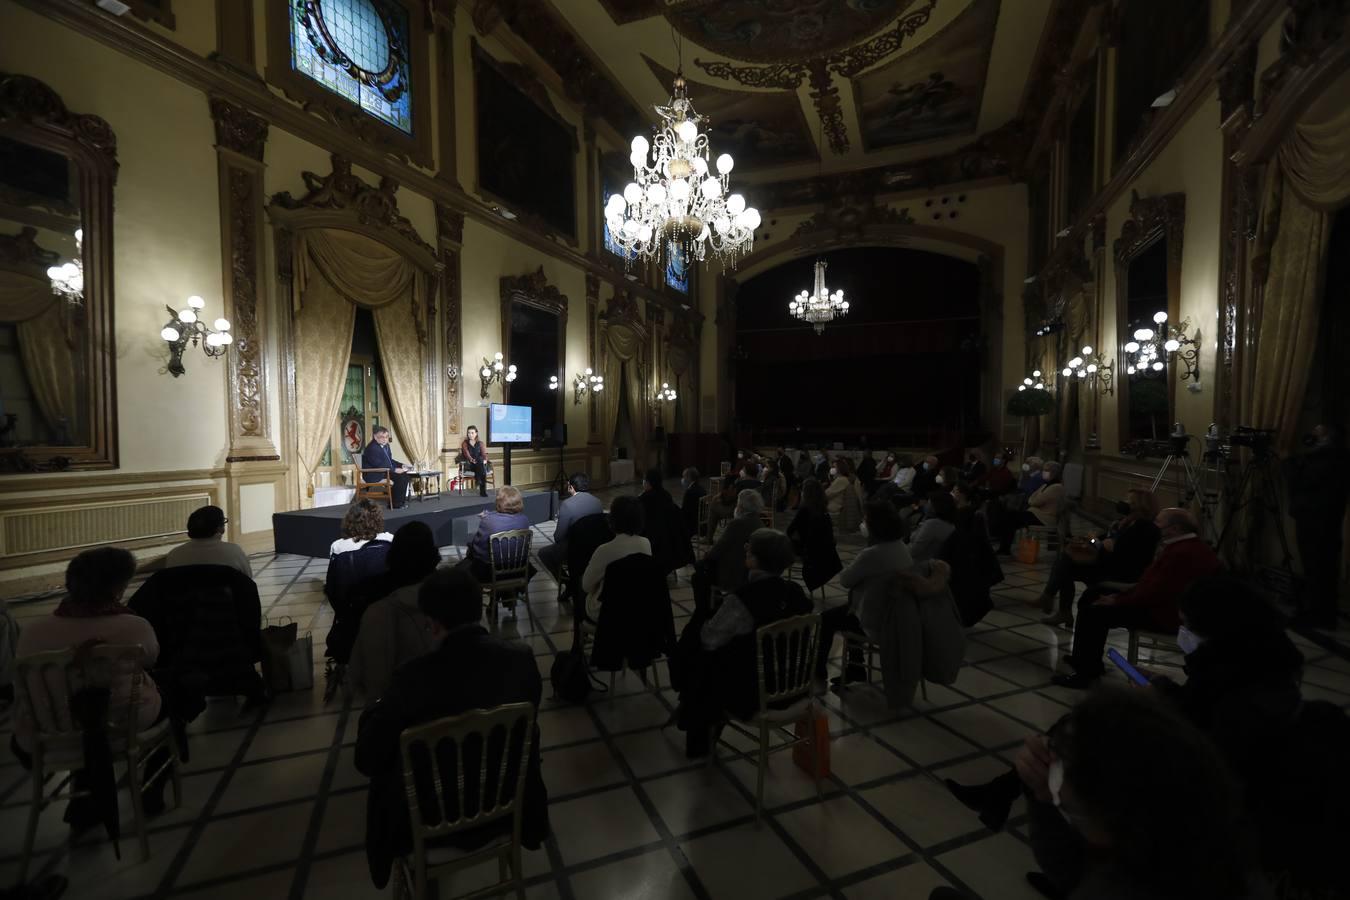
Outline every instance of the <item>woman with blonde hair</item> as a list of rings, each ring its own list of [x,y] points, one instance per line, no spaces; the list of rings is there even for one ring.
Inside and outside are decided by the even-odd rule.
[[[1117,501],[1116,510],[1121,517],[1112,524],[1103,538],[1093,537],[1085,544],[1079,543],[1076,549],[1058,554],[1041,597],[1036,601],[1050,614],[1041,621],[1045,624],[1061,625],[1072,630],[1075,582],[1082,581],[1089,587],[1102,581],[1135,582],[1152,561],[1160,535],[1154,521],[1156,506],[1154,495],[1146,489],[1134,488],[1127,491],[1127,500]]]
[[[506,485],[497,489],[493,511],[480,511],[481,523],[467,549],[464,561],[459,565],[468,567],[469,571],[481,582],[490,581],[491,575],[490,536],[496,533],[515,530],[528,530],[531,526],[528,516],[524,512],[523,496],[517,487]],[[531,565],[530,574],[535,572]]]
[[[835,459],[831,472],[833,477],[825,491],[828,513],[838,521],[840,532],[851,533],[858,531],[862,521],[862,493],[851,459],[841,455]]]

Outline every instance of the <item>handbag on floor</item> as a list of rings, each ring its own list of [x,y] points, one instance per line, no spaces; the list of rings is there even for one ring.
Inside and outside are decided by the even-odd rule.
[[[819,708],[815,708],[806,716],[795,724],[795,735],[799,738],[806,738],[815,748],[815,771],[812,767],[813,758],[807,743],[800,743],[793,747],[793,760],[796,765],[814,779],[828,778],[830,774],[830,737],[828,720],[823,710]]]
[[[268,624],[260,631],[264,648],[263,665],[264,678],[270,691],[274,693],[313,689],[313,639],[311,634],[298,635],[298,624],[293,621],[283,624]]]
[[[1014,549],[1014,558],[1019,562],[1029,565],[1034,565],[1038,559],[1040,543],[1038,539],[1023,532],[1023,536],[1019,538]]]

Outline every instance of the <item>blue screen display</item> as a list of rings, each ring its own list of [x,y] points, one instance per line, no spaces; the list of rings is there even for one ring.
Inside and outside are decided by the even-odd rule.
[[[488,438],[489,443],[529,443],[532,438],[532,407],[498,404],[490,404]]]

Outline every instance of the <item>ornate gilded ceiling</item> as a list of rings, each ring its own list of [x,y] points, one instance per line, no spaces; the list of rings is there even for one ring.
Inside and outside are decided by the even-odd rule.
[[[650,120],[652,105],[666,100],[675,70],[681,65],[696,109],[711,120],[714,147],[737,158],[738,168],[750,181],[778,181],[809,176],[822,166],[828,172],[886,169],[894,183],[926,179],[903,172],[907,160],[937,172],[926,160],[950,155],[995,132],[1006,135],[1024,103],[1023,94],[1052,4],[1063,0],[550,0],[555,11]]]

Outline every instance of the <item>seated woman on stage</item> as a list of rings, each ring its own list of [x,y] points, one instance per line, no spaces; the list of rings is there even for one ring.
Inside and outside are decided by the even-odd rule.
[[[470,465],[474,474],[480,496],[486,497],[486,475],[491,466],[486,453],[485,447],[479,439],[478,429],[474,426],[469,426],[466,432],[466,438],[461,444],[459,461]]]
[[[496,509],[492,512],[484,511],[479,514],[481,518],[480,526],[469,544],[464,559],[458,566],[467,568],[479,582],[488,583],[491,579],[490,536],[496,533],[523,529],[528,530],[531,526],[528,516],[523,512],[524,506],[523,496],[518,488],[507,485],[497,489],[494,505]],[[531,564],[530,576],[536,571]]]

